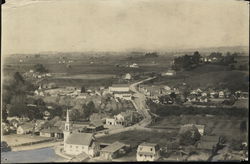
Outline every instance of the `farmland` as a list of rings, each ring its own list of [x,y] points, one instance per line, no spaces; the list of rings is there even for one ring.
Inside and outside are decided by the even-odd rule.
[[[205,88],[211,87],[220,88],[228,88],[234,90],[247,90],[249,81],[248,80],[249,75],[247,71],[230,70],[229,67],[225,66],[215,65],[203,65],[191,71],[182,71],[178,72],[176,76],[172,77],[160,77],[151,82],[150,84],[159,85],[167,85],[173,87],[175,87],[183,84],[184,83],[188,84],[191,88],[198,88],[196,87]]]

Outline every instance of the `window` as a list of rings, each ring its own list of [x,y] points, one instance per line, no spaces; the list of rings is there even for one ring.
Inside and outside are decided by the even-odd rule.
[[[153,148],[150,148],[150,151],[153,151]]]
[[[78,146],[76,146],[76,149],[78,149]]]
[[[70,148],[72,148],[72,145],[70,145]]]

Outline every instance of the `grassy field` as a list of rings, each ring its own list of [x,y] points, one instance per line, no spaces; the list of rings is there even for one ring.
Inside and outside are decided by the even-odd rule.
[[[23,135],[13,134],[11,135],[4,135],[2,138],[2,140],[7,142],[9,146],[18,145],[24,144],[27,143],[41,141],[49,139],[46,137],[35,136],[27,135]]]
[[[94,56],[86,55],[76,55],[66,56],[66,59],[60,59],[66,55],[62,54],[60,55],[41,55],[41,57],[37,58],[31,55],[27,57],[25,55],[21,56],[20,55],[15,57],[13,56],[5,59],[3,66],[3,73],[6,80],[10,78],[17,71],[23,73],[33,69],[34,65],[39,63],[44,65],[46,69],[50,72],[56,74],[65,74],[64,76],[56,77],[50,79],[49,82],[54,82],[61,86],[80,86],[84,85],[87,86],[91,85],[96,86],[108,86],[112,84],[112,82],[116,83],[121,75],[125,75],[126,73],[130,73],[133,75],[142,75],[153,72],[159,72],[166,71],[169,67],[172,58],[167,56],[161,56],[157,58],[151,59],[140,57],[142,56],[129,58],[129,55],[118,55],[118,56],[110,54],[106,56],[100,55],[92,55]],[[138,63],[140,67],[138,68],[133,68],[127,67],[125,66],[133,63]],[[73,63],[61,64],[58,63],[63,60],[67,61],[69,60],[73,60]],[[19,61],[21,58],[23,61],[21,64]]]
[[[132,130],[134,131],[129,131],[116,134],[110,136],[106,136],[98,139],[98,141],[102,142],[111,143],[117,141],[119,141],[127,144],[131,144],[131,146],[135,148],[140,144],[143,142],[156,143],[160,144],[162,146],[166,145],[169,142],[175,137],[177,136],[177,131],[175,132],[170,133],[162,132],[154,132],[139,130]]]
[[[231,71],[228,67],[224,66],[216,65],[204,65],[202,66],[197,68],[191,71],[187,71],[177,72],[177,75],[172,77],[160,77],[148,84],[153,84],[158,85],[156,84],[167,85],[172,87],[176,87],[181,85],[185,83],[192,88],[205,88],[209,87],[216,88],[227,88],[237,90],[248,90],[248,85],[249,83],[248,78],[249,76],[247,71],[237,71],[235,70]]]
[[[239,139],[245,136],[240,130],[240,124],[242,120],[247,119],[245,118],[238,117],[220,116],[215,116],[209,117],[198,115],[184,115],[182,116],[174,116],[162,117],[151,126],[158,126],[162,127],[167,126],[174,126],[178,127],[185,124],[196,124],[205,125],[205,134],[208,135],[216,135],[221,136],[219,135],[226,136],[229,140],[234,139]]]

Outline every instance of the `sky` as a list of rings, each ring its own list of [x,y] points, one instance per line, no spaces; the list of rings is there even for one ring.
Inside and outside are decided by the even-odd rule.
[[[6,55],[16,53],[35,53],[51,51],[63,52],[78,51],[116,51],[139,50],[161,51],[188,48],[214,47],[225,46],[249,46],[249,7],[248,2],[232,0],[131,0],[32,0],[6,0],[6,4],[2,5],[2,54]]]

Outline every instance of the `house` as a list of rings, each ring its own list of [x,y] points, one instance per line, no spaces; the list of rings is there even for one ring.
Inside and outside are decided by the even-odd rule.
[[[187,99],[189,102],[196,102],[197,100],[197,96],[192,94],[188,96]]]
[[[35,125],[35,131],[37,132],[41,130],[43,125],[47,122],[44,120],[36,120]]]
[[[211,98],[215,98],[218,97],[218,92],[214,91],[215,90],[210,90],[209,93]]]
[[[208,98],[204,96],[201,96],[199,100],[201,102],[208,102]]]
[[[203,97],[207,97],[208,94],[206,92],[202,92],[201,95]]]
[[[124,78],[126,80],[131,80],[132,78],[131,74],[129,73],[127,73]]]
[[[129,85],[127,84],[113,84],[113,85],[109,87],[109,92],[113,93],[114,92],[129,92],[130,90]]]
[[[141,144],[140,144],[137,149],[137,152],[136,157],[137,161],[155,161],[159,159],[160,155],[160,148],[158,144],[149,143],[145,143],[145,142]]]
[[[115,125],[115,119],[113,118],[106,118],[106,125]]]
[[[50,112],[46,110],[46,111],[43,112],[43,117],[46,121],[47,120],[49,119],[51,114],[50,113]]]
[[[100,149],[100,147],[92,133],[85,133],[73,132],[72,129],[72,124],[69,120],[69,112],[67,109],[67,114],[66,118],[65,127],[63,132],[64,138],[64,152],[69,155],[78,155],[82,153],[85,153],[90,156],[93,157],[97,155]]]
[[[139,68],[138,64],[136,63],[134,63],[128,66],[131,68]]]
[[[16,133],[19,134],[28,134],[32,132],[33,132],[34,128],[34,125],[33,124],[29,122],[30,123],[25,123],[19,126],[17,129]]]
[[[164,86],[164,88],[165,90],[170,91],[172,89],[168,86]]]
[[[44,96],[44,92],[41,90],[35,90],[34,93],[35,95],[40,96]]]
[[[200,141],[198,143],[197,148],[202,150],[211,151],[215,150],[217,148],[217,144],[218,146],[220,139],[219,141],[220,137],[216,136],[201,136]]]
[[[163,76],[171,76],[176,75],[176,71],[172,70],[168,70],[168,71],[161,74]]]
[[[34,70],[32,69],[29,70],[30,73],[34,73]]]
[[[46,83],[42,85],[42,88],[47,89],[53,89],[57,87],[58,86],[54,83]]]
[[[224,96],[224,91],[219,91],[219,98],[224,98],[225,94]]]
[[[123,143],[121,143],[117,141],[113,143],[100,150],[100,156],[102,159],[111,160],[115,158],[119,157],[127,153],[129,149],[130,145],[127,145]]]
[[[129,112],[122,112],[119,114],[114,116],[115,121],[115,125],[121,125],[126,127],[127,126],[133,122],[133,114]]]
[[[128,91],[129,92],[119,92],[115,91],[114,93],[113,91],[114,97],[114,98],[118,99],[116,98],[127,100],[131,100],[132,96],[132,92]]]
[[[61,129],[60,131],[60,129],[56,127],[51,127],[53,128],[43,129],[40,131],[40,136],[45,137],[52,137],[60,139],[63,138],[63,133]]]
[[[100,121],[94,120],[96,121],[92,121],[87,128],[88,131],[93,132],[99,131],[104,129],[104,125],[103,125],[102,121]]]

